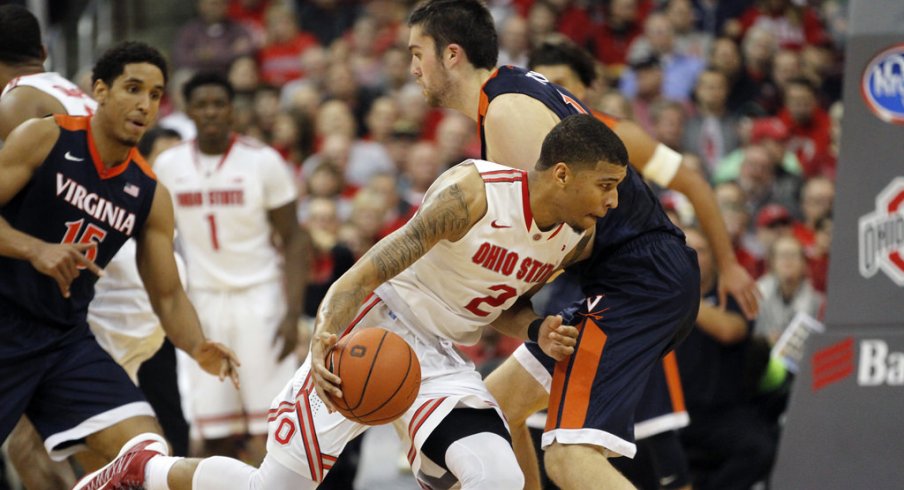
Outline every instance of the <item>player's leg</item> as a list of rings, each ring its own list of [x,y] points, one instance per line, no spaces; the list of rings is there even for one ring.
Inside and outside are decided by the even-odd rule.
[[[230,383],[225,383],[203,370],[194,361],[182,367],[187,375],[190,390],[187,394],[191,413],[193,432],[199,435],[202,441],[201,456],[221,455],[238,458],[239,454],[237,441],[241,440],[246,435],[245,415],[239,390]],[[242,371],[247,358],[239,350],[238,340],[235,336],[237,329],[242,327],[233,317],[234,307],[230,293],[213,291],[189,290],[190,298],[198,313],[203,331],[208,339],[222,343],[236,352],[243,365],[237,369],[243,386],[250,382]],[[283,383],[287,377],[278,380]]]
[[[292,377],[299,364],[293,353],[281,361],[277,360],[283,344],[274,341],[287,311],[282,283],[277,281],[252,287],[233,295],[231,316],[236,328],[232,335],[236,339],[234,350],[242,362],[239,372],[242,383],[239,392],[245,418],[246,434],[244,438],[244,460],[257,464],[261,462],[265,454],[268,429],[267,416],[271,402],[284,386],[284,381]]]
[[[548,384],[552,375],[536,363],[540,370],[535,374],[529,371],[522,363],[533,364],[528,360],[519,360],[519,355],[529,354],[520,347],[515,355],[509,357],[486,378],[486,385],[505,415],[511,432],[512,446],[525,479],[525,489],[540,489],[541,483],[538,459],[526,421],[533,413],[546,407],[548,400]],[[547,388],[537,377],[546,379]]]
[[[40,436],[26,417],[22,417],[10,435],[7,454],[10,462],[14,467],[26,489],[31,490],[68,490],[75,482],[75,475],[68,463],[52,461],[43,446]]]
[[[633,457],[635,450],[633,428],[636,410],[650,372],[671,345],[677,334],[693,324],[699,304],[699,275],[695,255],[677,238],[653,236],[641,239],[616,257],[609,257],[604,277],[599,280],[603,292],[587,299],[585,304],[576,353],[568,360],[557,365],[554,372],[546,430],[543,436],[543,446],[550,449],[546,453],[547,470],[552,480],[562,488],[591,488],[605,481],[606,487],[618,488],[630,483],[608,462],[608,457],[619,455]]]
[[[511,448],[511,441],[506,427],[498,412],[489,408],[475,408],[462,407],[452,409],[426,439],[420,448],[421,454],[447,471],[457,479],[463,489],[506,488],[524,488],[524,479]]]

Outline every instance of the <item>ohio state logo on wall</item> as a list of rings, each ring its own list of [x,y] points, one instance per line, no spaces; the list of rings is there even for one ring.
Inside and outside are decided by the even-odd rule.
[[[861,81],[861,95],[872,112],[883,121],[898,124],[904,124],[904,44],[899,44],[883,51],[872,58],[865,69]]]
[[[899,286],[904,286],[904,177],[897,177],[876,196],[876,211],[860,217],[859,222],[859,269],[862,276],[868,279],[881,270]]]

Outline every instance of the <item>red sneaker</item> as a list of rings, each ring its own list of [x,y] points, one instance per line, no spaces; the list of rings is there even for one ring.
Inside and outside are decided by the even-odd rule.
[[[74,490],[128,490],[134,488],[143,488],[145,477],[145,466],[150,459],[156,456],[168,456],[168,445],[161,435],[150,433],[144,433],[133,438],[126,443],[121,450],[118,457],[102,468],[88,475],[75,485]]]

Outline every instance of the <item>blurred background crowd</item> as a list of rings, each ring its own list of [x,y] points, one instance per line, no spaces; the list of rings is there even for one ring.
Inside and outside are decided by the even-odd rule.
[[[596,63],[596,77],[585,100],[591,107],[621,118],[633,119],[666,145],[684,154],[712,184],[739,260],[758,281],[763,295],[760,314],[749,334],[726,343],[772,345],[797,313],[802,311],[818,319],[823,311],[832,228],[832,205],[840,138],[841,86],[847,2],[839,0],[488,0],[500,37],[500,63],[527,67],[532,50],[545,42],[570,41],[587,50]],[[236,90],[234,131],[260,139],[278,150],[293,169],[299,193],[298,219],[311,233],[316,254],[304,309],[311,318],[330,284],[379,239],[411,218],[428,187],[443,170],[481,152],[474,123],[461,114],[430,107],[410,74],[406,18],[414,0],[195,0],[193,14],[167,18],[175,35],[159,48],[168,53],[172,66],[169,89],[157,128],[149,133],[151,140],[192,139],[195,131],[180,96],[181,84],[198,70],[216,70],[226,74]],[[482,342],[466,351],[487,370],[519,345],[488,330]],[[693,209],[681,194],[659,191],[662,204],[681,227],[694,226]],[[89,74],[82,71],[74,76],[89,94]]]

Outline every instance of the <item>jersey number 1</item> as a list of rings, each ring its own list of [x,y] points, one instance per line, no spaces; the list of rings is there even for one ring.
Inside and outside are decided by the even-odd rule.
[[[83,232],[82,229],[85,219],[84,218],[74,221],[66,222],[66,232],[61,243],[66,244],[72,244],[76,243],[87,244],[93,241],[99,245],[104,239],[107,233],[106,231],[92,223],[88,223]],[[85,255],[88,260],[94,262],[97,255],[97,247],[87,249]],[[78,269],[85,269],[85,266],[79,264]]]

